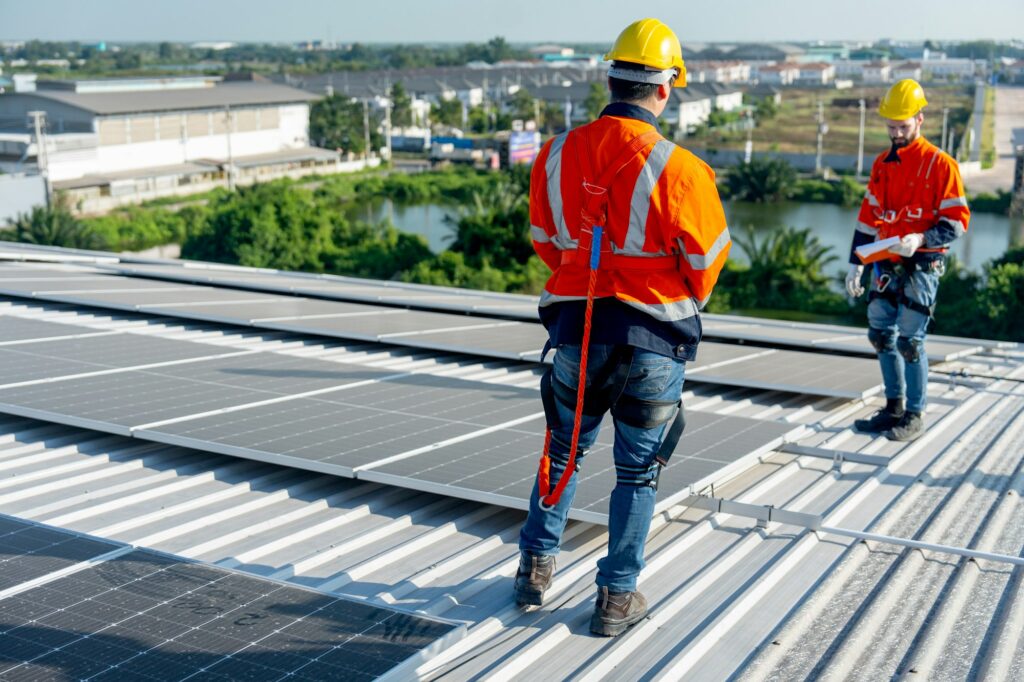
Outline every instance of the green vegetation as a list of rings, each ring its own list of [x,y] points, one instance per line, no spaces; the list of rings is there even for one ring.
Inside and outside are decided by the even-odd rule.
[[[985,93],[984,108],[980,146],[980,160],[982,169],[988,169],[994,167],[996,158],[995,143],[995,88],[987,87]]]
[[[1014,340],[1024,339],[1024,247],[1010,248],[1003,256],[987,263],[980,274],[965,270],[952,257],[940,288],[934,324],[934,332],[962,336]]]
[[[367,112],[368,121],[364,119],[364,107],[362,103],[341,95],[333,95],[313,103],[310,110],[310,138],[317,146],[360,154],[366,152],[366,134],[369,133],[371,148],[380,148],[383,144],[383,140],[378,130],[378,116]]]
[[[107,246],[102,238],[82,225],[72,214],[64,201],[59,201],[52,207],[35,206],[29,213],[19,215],[13,223],[14,241],[33,244],[84,249],[103,249]]]
[[[748,163],[739,164],[729,171],[727,182],[730,198],[746,201],[761,202],[780,201],[789,197],[794,190],[797,179],[797,173],[790,164],[783,160],[755,157]]]
[[[974,213],[992,213],[1002,215],[1009,215],[1013,196],[1012,193],[1006,190],[997,190],[995,194],[991,193],[981,193],[974,195],[970,195],[968,199],[970,210]]]

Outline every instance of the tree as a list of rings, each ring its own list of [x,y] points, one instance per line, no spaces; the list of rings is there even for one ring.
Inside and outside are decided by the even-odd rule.
[[[340,149],[357,154],[365,153],[364,103],[336,94],[313,103],[310,112],[310,139],[319,146],[334,149]],[[382,144],[377,128],[376,118],[370,120],[371,146],[376,148]]]
[[[462,127],[462,112],[463,106],[461,100],[454,98],[443,100],[437,105],[432,108],[432,117],[435,121],[449,126],[458,127]]]
[[[391,88],[390,96],[392,109],[391,114],[391,125],[398,127],[407,127],[412,125],[412,99],[401,82],[396,82]]]
[[[46,245],[80,249],[99,250],[106,248],[106,244],[102,237],[76,219],[70,211],[65,200],[59,194],[57,200],[51,207],[35,206],[28,214],[19,214],[13,222],[15,241],[39,245]]]
[[[779,201],[789,197],[793,190],[797,179],[796,170],[787,162],[780,159],[753,158],[749,163],[742,163],[729,170],[728,185],[731,197],[741,200],[761,202]]]
[[[521,88],[513,94],[510,102],[511,116],[516,119],[527,120],[534,120],[536,112],[536,99],[525,89]]]
[[[593,121],[599,117],[601,112],[608,103],[609,97],[606,85],[601,82],[591,82],[588,94],[583,103],[584,108],[587,114],[589,120]]]
[[[164,42],[159,43],[158,50],[158,55],[160,59],[165,61],[173,59],[175,51],[173,45],[169,42],[164,41]]]

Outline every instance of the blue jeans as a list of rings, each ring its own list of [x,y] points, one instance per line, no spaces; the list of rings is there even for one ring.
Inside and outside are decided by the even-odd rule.
[[[877,296],[868,305],[869,336],[878,353],[886,395],[890,399],[906,399],[906,410],[923,414],[927,401],[928,359],[923,345],[930,316],[912,309],[901,303]],[[940,273],[926,264],[910,273],[895,277],[886,289],[924,306],[933,306],[936,300]],[[879,283],[876,275],[872,285],[874,291],[878,290]],[[916,361],[911,360],[916,355]]]
[[[659,466],[654,460],[669,424],[647,429],[637,428],[615,419],[614,459],[619,479],[610,496],[608,553],[598,564],[597,585],[613,592],[631,592],[636,590],[637,578],[644,565],[644,546],[654,511],[656,491],[651,485],[636,485],[637,480],[648,480],[655,477]],[[639,349],[635,349],[624,393],[641,399],[677,401],[682,393],[685,362]],[[539,555],[557,555],[578,479],[574,474],[568,483],[557,505],[548,511],[540,507],[538,486],[535,482],[530,501],[529,514],[520,535],[520,550]],[[552,490],[561,477],[570,448],[574,416],[573,409],[556,401],[561,426],[552,430],[550,475]],[[573,389],[577,387],[580,358],[580,346],[561,346],[554,360],[554,378]],[[577,453],[578,463],[596,440],[603,417],[583,414]],[[615,346],[591,344],[588,362],[588,378],[608,361]]]

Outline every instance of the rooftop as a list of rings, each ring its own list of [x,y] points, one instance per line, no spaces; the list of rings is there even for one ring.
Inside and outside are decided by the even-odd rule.
[[[990,345],[980,353],[932,367],[928,434],[909,446],[854,433],[849,426],[878,403],[688,382],[683,398],[688,409],[805,427],[804,437],[762,455],[735,476],[655,517],[641,587],[653,606],[650,617],[616,640],[588,635],[594,564],[604,553],[605,529],[589,522],[571,521],[548,606],[524,612],[513,605],[510,590],[522,511],[458,499],[19,417],[0,418],[0,512],[355,597],[467,623],[466,636],[417,669],[422,678],[654,679],[891,678],[911,670],[930,679],[1017,679],[1023,669],[1021,571],[1004,557],[1018,557],[1024,547],[1024,351]],[[189,341],[224,350],[343,363],[516,387],[536,387],[540,367],[533,363],[263,329],[45,300],[29,295],[0,298],[0,317],[84,326],[100,334]],[[250,269],[155,262],[107,264],[117,272],[133,268],[141,286],[174,267],[194,277],[229,275],[251,291],[278,292],[297,283],[321,286],[336,280]],[[87,262],[63,264],[3,264],[41,292],[56,279],[111,277]],[[89,254],[2,244],[8,256],[88,260]],[[376,282],[404,295],[469,297],[472,293]],[[489,294],[493,305],[531,304],[521,297]],[[990,553],[989,558],[967,558],[964,547]],[[337,278],[365,290],[375,283]],[[862,530],[878,535],[862,543]],[[962,368],[973,377],[950,376]]]

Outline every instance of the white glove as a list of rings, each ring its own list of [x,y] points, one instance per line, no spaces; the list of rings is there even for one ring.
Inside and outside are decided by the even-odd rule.
[[[907,257],[913,256],[916,251],[923,246],[925,240],[923,233],[912,233],[902,237],[899,244],[889,248],[889,252],[900,256]]]
[[[851,265],[845,281],[846,291],[853,298],[857,298],[864,294],[864,288],[861,282],[864,269],[864,265]]]

